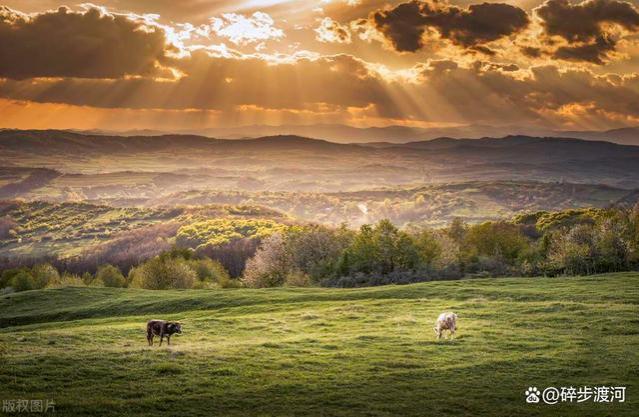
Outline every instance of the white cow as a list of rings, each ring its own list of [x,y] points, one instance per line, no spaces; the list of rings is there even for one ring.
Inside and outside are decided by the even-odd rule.
[[[436,322],[434,329],[438,339],[440,339],[444,330],[449,330],[451,337],[454,336],[455,332],[457,328],[457,315],[452,312],[445,312],[440,314]]]

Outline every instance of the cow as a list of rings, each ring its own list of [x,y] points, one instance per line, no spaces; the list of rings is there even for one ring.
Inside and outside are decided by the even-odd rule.
[[[166,335],[168,345],[170,345],[170,339],[172,335],[176,333],[181,334],[182,332],[182,325],[178,322],[169,322],[162,320],[151,320],[147,322],[147,339],[149,346],[153,346],[153,340],[155,335],[160,335],[160,347],[162,344],[163,339]]]
[[[457,329],[457,314],[450,312],[445,312],[440,314],[436,322],[434,329],[438,339],[440,339],[444,330],[449,330],[451,337],[454,336],[455,332]]]

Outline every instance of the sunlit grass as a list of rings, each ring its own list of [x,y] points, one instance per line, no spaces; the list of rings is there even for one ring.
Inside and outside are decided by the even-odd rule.
[[[639,274],[629,273],[584,278],[471,280],[349,290],[327,289],[219,290],[158,291],[93,288],[73,288],[20,293],[0,299],[1,398],[52,398],[57,402],[57,415],[154,415],[163,411],[183,416],[310,415],[480,415],[573,416],[598,415],[633,416],[638,404],[636,365],[639,361]],[[523,391],[531,384],[540,387],[552,385],[628,385],[626,404],[604,405],[583,404],[550,407],[525,405]],[[145,321],[151,318],[177,319],[183,322],[185,334],[172,338],[173,346],[147,347],[144,333]],[[437,314],[451,309],[460,315],[460,330],[456,339],[436,341],[432,327]]]

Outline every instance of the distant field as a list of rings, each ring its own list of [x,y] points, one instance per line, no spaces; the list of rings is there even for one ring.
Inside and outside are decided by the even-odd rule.
[[[58,416],[178,415],[183,416],[290,416],[294,415],[339,416],[636,416],[639,402],[639,272],[577,278],[488,279],[440,282],[350,290],[312,289],[151,291],[127,289],[73,288],[26,292],[0,297],[0,399],[54,399]],[[527,405],[523,393],[529,387],[601,385],[628,386],[625,404]],[[151,318],[181,319],[185,334],[173,338],[174,346],[146,347],[144,323]],[[459,313],[460,329],[457,339],[437,341],[431,328],[437,314],[448,309]]]

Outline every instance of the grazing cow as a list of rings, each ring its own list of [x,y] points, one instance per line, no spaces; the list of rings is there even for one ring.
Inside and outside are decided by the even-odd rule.
[[[457,328],[457,314],[450,312],[445,312],[440,314],[436,322],[434,329],[438,339],[440,339],[444,330],[449,330],[451,337],[454,336],[455,332]]]
[[[175,333],[182,334],[182,329],[181,324],[177,322],[169,322],[162,320],[150,320],[147,324],[147,339],[149,346],[153,346],[153,340],[155,335],[160,335],[160,347],[162,344],[163,339],[166,335],[168,345],[170,345],[170,340],[171,336]]]

